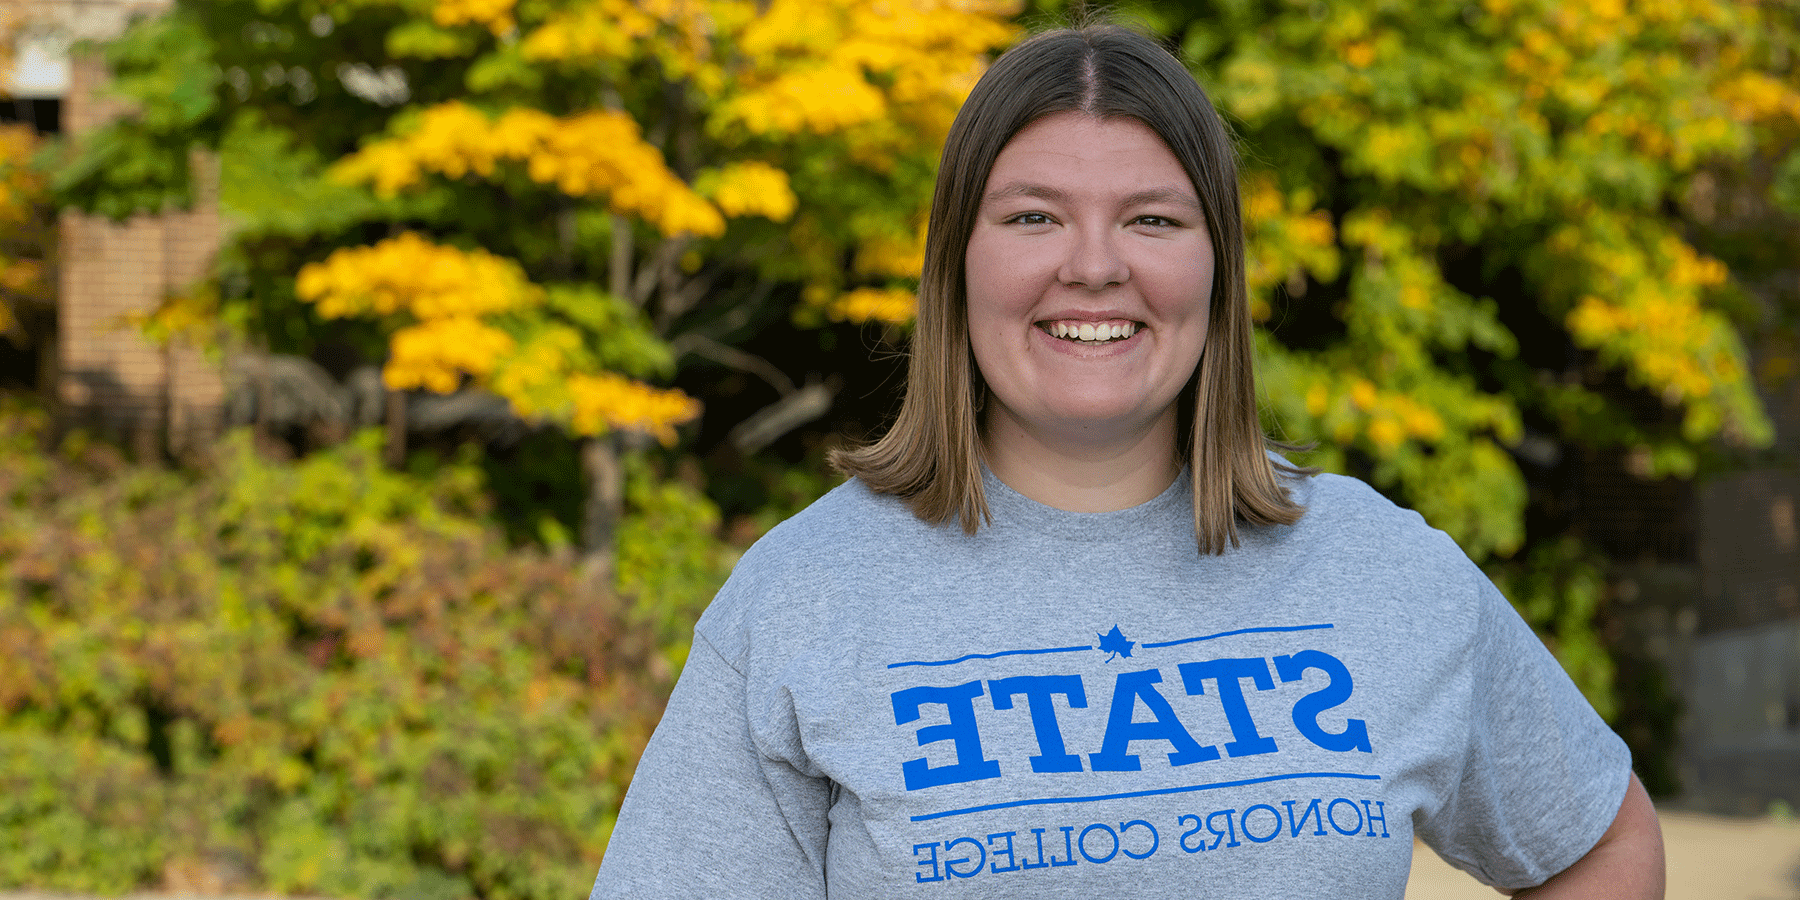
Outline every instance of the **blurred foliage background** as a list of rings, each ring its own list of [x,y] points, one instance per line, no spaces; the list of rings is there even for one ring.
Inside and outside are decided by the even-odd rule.
[[[349,897],[551,898],[586,890],[632,767],[684,656],[688,630],[743,546],[837,482],[820,462],[828,445],[879,429],[900,379],[936,153],[956,107],[989,58],[1032,28],[1083,10],[996,0],[178,0],[98,51],[137,113],[62,143],[0,129],[0,333],[22,342],[21,311],[51,302],[52,212],[71,208],[120,218],[192,203],[196,178],[216,176],[230,235],[209,278],[171,296],[143,325],[220,350],[308,358],[337,374],[378,365],[387,429],[236,433],[200,460],[130,460],[102,442],[54,428],[41,402],[0,404],[0,843],[0,884],[115,893],[221,867],[246,887]],[[1760,286],[1795,260],[1800,206],[1800,10],[1752,0],[1646,2],[1169,0],[1114,7],[1179,50],[1240,134],[1267,425],[1281,437],[1318,443],[1304,461],[1363,477],[1453,535],[1495,578],[1634,749],[1653,789],[1675,789],[1657,767],[1670,709],[1621,702],[1614,650],[1602,636],[1609,552],[1590,539],[1571,470],[1603,458],[1642,480],[1683,479],[1754,455],[1772,439],[1756,381],[1787,377],[1794,360],[1753,371],[1744,336],[1792,332],[1794,310]],[[450,393],[497,398],[516,428],[407,429],[403,397]],[[1779,211],[1781,227],[1744,227],[1744,197]]]

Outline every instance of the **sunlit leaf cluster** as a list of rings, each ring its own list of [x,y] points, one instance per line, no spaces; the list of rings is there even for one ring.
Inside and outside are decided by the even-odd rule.
[[[587,111],[560,119],[533,108],[512,108],[494,120],[458,100],[422,111],[416,124],[392,139],[374,143],[337,163],[333,173],[346,182],[371,184],[380,195],[389,196],[419,185],[426,176],[493,178],[498,164],[519,163],[532,180],[573,197],[602,196],[612,211],[646,221],[665,234],[717,237],[725,230],[724,216],[667,167],[659,150],[641,140],[637,123],[627,114],[610,110]]]

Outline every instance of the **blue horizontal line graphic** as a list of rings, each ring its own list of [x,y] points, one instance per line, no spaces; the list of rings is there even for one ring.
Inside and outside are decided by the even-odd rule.
[[[952,659],[931,661],[912,661],[889,664],[888,669],[917,666],[942,666],[955,664],[975,659],[991,659],[1015,655],[1036,655],[1094,650],[1092,645],[1056,648],[1007,650],[990,653],[972,653]],[[1310,625],[1250,627],[1201,636],[1161,642],[1143,642],[1140,646],[1145,649],[1162,648],[1244,634],[1292,632],[1333,628],[1332,623]]]
[[[1055,648],[1010,650],[984,654],[980,653],[970,654],[953,659],[937,661],[914,661],[889,664],[886,668],[891,669],[912,666],[940,666],[953,664],[975,659],[990,659],[1013,655],[1034,655],[1093,650],[1093,645]]]
[[[1250,633],[1291,632],[1333,628],[1331,623],[1312,625],[1253,627],[1164,642],[1147,642],[1140,645],[1146,649],[1167,647]]]
[[[988,811],[1026,806],[1077,803],[1166,795],[1235,787],[1286,780],[1317,778],[1338,778],[1364,780],[1380,780],[1382,776],[1356,773],[1316,772],[1312,773],[1291,773],[1234,781],[1169,788],[1080,797],[1063,797],[1030,799],[985,805],[912,816],[911,821],[918,822]]]

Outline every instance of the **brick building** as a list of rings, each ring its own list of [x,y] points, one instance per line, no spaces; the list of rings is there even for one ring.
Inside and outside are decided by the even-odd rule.
[[[137,216],[123,222],[68,212],[59,219],[59,292],[54,363],[48,377],[62,420],[122,436],[141,452],[164,451],[180,454],[211,440],[220,429],[224,387],[218,366],[194,348],[177,342],[162,347],[145,339],[130,319],[155,309],[165,296],[203,278],[221,238],[216,167],[198,158],[197,194],[192,210]],[[125,107],[100,91],[107,78],[102,60],[69,51],[75,42],[115,36],[132,16],[155,12],[167,5],[166,0],[23,0],[26,25],[13,80],[15,116],[27,110],[40,128],[76,136],[121,114]]]

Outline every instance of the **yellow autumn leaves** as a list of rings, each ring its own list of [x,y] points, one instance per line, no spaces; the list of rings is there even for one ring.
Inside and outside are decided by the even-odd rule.
[[[390,354],[382,376],[390,389],[453,392],[471,378],[505,396],[523,416],[565,419],[577,434],[593,435],[619,428],[640,431],[672,444],[676,427],[698,415],[698,403],[678,391],[657,389],[612,373],[579,371],[580,346],[534,342],[524,354],[513,336],[493,322],[506,314],[526,311],[542,302],[545,291],[529,281],[517,263],[478,249],[467,251],[431,243],[409,232],[368,247],[341,249],[322,262],[304,266],[296,279],[296,293],[327,318],[368,317],[398,323],[390,338]],[[543,387],[557,391],[559,397],[546,403]]]
[[[1580,295],[1565,320],[1577,345],[1598,350],[1609,361],[1623,366],[1639,383],[1661,393],[1669,406],[1688,405],[1690,430],[1706,433],[1721,423],[1707,419],[1695,419],[1694,402],[1712,397],[1722,385],[1738,382],[1746,376],[1733,331],[1720,314],[1703,303],[1704,294],[1729,280],[1724,264],[1702,256],[1674,234],[1661,235],[1649,255],[1632,249],[1589,243],[1571,247],[1572,235],[1562,234],[1551,242],[1582,258],[1600,274],[1596,286],[1606,289]]]
[[[820,3],[815,0],[773,0],[762,15],[747,20],[738,44],[750,62],[740,77],[746,90],[724,107],[721,118],[756,133],[833,132],[861,128],[853,137],[862,160],[879,165],[878,155],[896,140],[913,140],[896,133],[903,129],[924,130],[929,137],[941,137],[980,71],[978,61],[989,48],[1006,44],[1017,31],[1005,18],[1019,11],[1020,4],[1009,0],[918,0],[908,3]],[[797,57],[808,61],[799,67],[785,63]]]
[[[462,316],[477,318],[536,303],[539,290],[528,282],[521,268],[515,263],[482,250],[466,251],[435,245],[410,232],[369,247],[351,248],[336,252],[323,263],[304,267],[297,278],[298,295],[314,303],[321,315],[334,319],[365,314],[382,317],[404,312],[422,322]]]
[[[724,56],[713,51],[716,43],[735,34],[759,12],[756,4],[731,0],[588,0],[563,4],[549,13],[519,41],[522,56],[528,61],[583,66],[652,56],[670,78],[690,80],[696,88],[709,95],[719,94],[728,79]]]
[[[594,434],[614,427],[644,432],[658,438],[666,445],[675,442],[674,427],[695,417],[700,412],[698,403],[679,391],[654,389],[611,373],[575,373],[570,376],[568,388],[573,401],[571,428],[576,434]]]
[[[733,220],[758,218],[782,224],[801,259],[842,259],[842,224],[806,216],[787,171],[773,161],[784,141],[830,139],[868,172],[885,172],[924,145],[937,146],[990,50],[1011,40],[1018,0],[904,0],[900,2],[789,0],[436,0],[421,7],[441,30],[480,30],[526,65],[586,73],[600,66],[628,78],[659,77],[673,90],[695,92],[700,135],[727,153],[688,159],[678,171],[658,146],[671,146],[666,132],[651,138],[621,103],[597,97],[593,107],[553,114],[503,91],[441,102],[397,116],[382,135],[333,165],[332,176],[386,198],[419,193],[442,181],[517,184],[520,178],[612,214],[614,230],[641,223],[682,250],[683,268],[691,274],[706,263],[703,241],[724,237]],[[545,295],[519,264],[478,249],[461,251],[408,232],[370,247],[343,249],[300,272],[296,293],[326,317],[366,317],[392,328],[385,379],[392,388],[447,392],[472,383],[505,395],[521,415],[558,420],[582,435],[626,427],[673,440],[674,426],[697,415],[697,404],[679,392],[654,389],[603,366],[587,338],[539,313]],[[855,248],[851,285],[827,277],[802,286],[807,305],[838,321],[907,323],[917,300],[906,286],[918,273],[924,234],[872,227],[847,242]],[[634,240],[614,233],[629,255]]]
[[[1732,153],[1749,139],[1745,127],[1783,123],[1800,125],[1800,87],[1755,69],[1750,56],[1771,51],[1757,46],[1770,27],[1766,18],[1783,14],[1762,4],[1722,2],[1718,0],[1662,0],[1629,4],[1616,0],[1595,3],[1551,4],[1545,14],[1524,16],[1514,12],[1515,0],[1487,0],[1487,6],[1501,15],[1518,16],[1517,44],[1506,54],[1506,67],[1529,100],[1555,103],[1587,116],[1581,131],[1596,140],[1623,136],[1638,153],[1685,168],[1713,153]],[[1707,37],[1708,33],[1731,36],[1723,41]]]
[[[1372,380],[1356,375],[1347,375],[1337,379],[1315,381],[1308,390],[1305,401],[1308,412],[1330,428],[1333,440],[1346,445],[1360,432],[1366,434],[1375,447],[1383,451],[1392,451],[1409,439],[1433,444],[1445,436],[1445,422],[1437,411],[1402,392],[1377,388]]]
[[[1297,351],[1268,340],[1272,367],[1305,402],[1279,397],[1288,421],[1341,443],[1354,441],[1387,463],[1429,446],[1435,466],[1464,432],[1480,428],[1504,443],[1516,436],[1518,415],[1487,406],[1508,398],[1452,377],[1442,360],[1473,346],[1507,359],[1512,339],[1492,302],[1463,293],[1448,278],[1493,289],[1494,274],[1511,266],[1530,299],[1583,350],[1680,413],[1689,442],[1720,435],[1753,443],[1768,428],[1750,393],[1742,346],[1718,302],[1730,276],[1657,211],[1660,203],[1679,202],[1686,179],[1704,166],[1743,157],[1800,126],[1800,83],[1778,77],[1790,52],[1776,7],[1711,0],[1604,0],[1576,5],[1545,0],[1483,0],[1443,19],[1389,16],[1377,3],[1332,4],[1284,40],[1245,40],[1219,63],[1225,106],[1253,127],[1288,114],[1335,155],[1344,174],[1369,186],[1319,204],[1291,169],[1248,176],[1244,193],[1253,311],[1274,326],[1280,294],[1324,285],[1345,335],[1329,352]]]
[[[424,389],[446,394],[459,388],[465,375],[478,378],[491,374],[499,358],[512,349],[512,338],[484,321],[484,317],[535,304],[541,294],[515,263],[480,250],[467,251],[435,245],[410,232],[372,246],[339,250],[321,263],[305,266],[297,277],[296,292],[326,318],[366,317],[405,322],[390,336],[390,356],[384,370],[384,381],[394,390]]]
[[[787,220],[793,214],[798,202],[790,187],[786,173],[766,163],[752,160],[733,164],[713,174],[710,179],[710,199],[724,216],[731,218],[759,216],[779,222]]]
[[[495,119],[460,101],[450,101],[422,112],[415,126],[343,159],[333,171],[345,181],[370,185],[381,195],[391,196],[419,185],[429,174],[457,180],[471,175],[492,180],[501,164],[522,163],[529,178],[572,197],[604,197],[614,212],[647,221],[666,235],[718,236],[725,231],[727,217],[762,216],[780,221],[792,214],[796,201],[784,172],[752,159],[710,173],[716,202],[710,202],[668,168],[660,151],[642,140],[637,123],[624,113],[600,109],[558,118],[536,109],[514,107]]]
[[[1251,298],[1251,311],[1255,322],[1267,322],[1272,312],[1269,295],[1277,285],[1303,282],[1308,275],[1327,281],[1336,277],[1341,261],[1336,243],[1337,231],[1326,211],[1315,208],[1316,198],[1310,190],[1283,192],[1269,173],[1255,173],[1246,177],[1242,186],[1242,204],[1246,239],[1252,249],[1246,259],[1246,280]]]
[[[431,14],[436,24],[447,27],[465,24],[477,24],[487,28],[496,36],[506,35],[516,27],[513,11],[517,0],[438,0]]]
[[[892,323],[896,324],[910,322],[917,314],[917,296],[913,291],[897,288],[858,288],[840,296],[829,302],[826,307],[828,313],[833,319],[858,323],[871,322]]]

